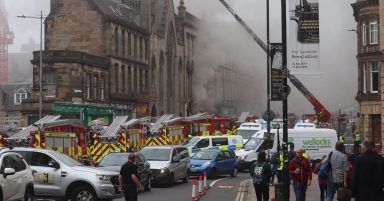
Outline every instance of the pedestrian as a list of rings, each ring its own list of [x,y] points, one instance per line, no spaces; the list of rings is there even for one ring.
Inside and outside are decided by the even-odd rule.
[[[337,141],[335,148],[336,150],[332,152],[332,153],[331,157],[327,159],[330,160],[331,168],[330,175],[328,180],[327,189],[327,201],[333,201],[334,196],[338,189],[345,187],[347,187],[348,167],[348,162],[347,157],[344,152],[345,152],[345,148],[344,143],[338,142]]]
[[[304,149],[300,149],[296,151],[296,157],[290,162],[289,167],[289,172],[291,176],[292,183],[294,190],[296,198],[296,201],[305,201],[306,199],[306,193],[307,187],[311,184],[312,176],[312,169],[309,160],[303,157]]]
[[[124,194],[125,198],[126,201],[137,201],[138,188],[142,191],[144,191],[144,186],[140,183],[138,173],[137,167],[134,163],[136,157],[135,153],[130,153],[128,157],[128,162],[123,165],[120,171],[119,180],[120,185]]]
[[[352,194],[356,201],[384,201],[384,190],[383,192],[384,184],[384,171],[383,166],[384,160],[382,156],[374,152],[374,143],[369,141],[364,141],[361,145],[362,151],[363,153],[355,160],[353,173],[352,178],[352,184],[351,188]]]
[[[359,147],[361,143],[361,136],[359,132],[360,131],[356,131],[355,135],[354,133],[353,135],[354,143],[354,147]]]
[[[268,201],[269,199],[269,183],[272,173],[270,165],[267,161],[266,158],[266,152],[262,151],[258,153],[258,157],[256,162],[251,163],[250,173],[253,179],[253,183],[254,187],[256,193],[257,201]]]
[[[320,191],[320,200],[323,201],[324,201],[327,189],[327,181],[328,183],[327,179],[322,178],[318,176],[318,180]],[[326,155],[324,155],[320,161],[316,164],[314,171],[315,174],[318,174],[320,170],[321,166],[323,162],[326,157]]]
[[[276,152],[272,154],[271,159],[271,166],[272,174],[270,182],[271,185],[274,185],[274,179],[276,175],[279,165],[279,152]]]
[[[290,150],[288,152],[288,159],[289,161],[293,160],[296,156],[296,152],[294,150],[294,146],[295,148],[294,143],[290,142],[289,144]]]

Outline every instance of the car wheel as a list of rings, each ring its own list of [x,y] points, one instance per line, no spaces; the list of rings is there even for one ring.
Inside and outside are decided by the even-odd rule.
[[[209,179],[215,179],[217,177],[217,173],[216,169],[212,169],[211,173],[209,177],[211,178]]]
[[[24,195],[24,201],[32,201],[33,199],[33,189],[32,191],[31,187],[27,187]]]
[[[145,187],[145,191],[150,191],[151,189],[151,177],[149,176],[147,183]]]
[[[186,183],[188,183],[189,177],[189,173],[188,169],[184,178],[183,177],[183,182]]]
[[[231,175],[231,177],[237,177],[238,171],[237,167],[235,167],[232,172]]]
[[[96,201],[97,199],[96,193],[94,191],[91,187],[87,186],[80,186],[76,188],[75,188],[71,195],[71,201],[79,201],[83,200],[92,201]]]

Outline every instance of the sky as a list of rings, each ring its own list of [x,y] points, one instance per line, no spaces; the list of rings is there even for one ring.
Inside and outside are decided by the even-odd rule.
[[[357,27],[353,17],[353,11],[350,5],[356,0],[320,0],[320,75],[296,75],[302,82],[329,111],[336,111],[340,109],[358,108],[355,98],[357,92],[357,61],[356,36],[355,32],[348,31]],[[208,96],[201,87],[212,72],[213,67],[224,62],[236,62],[245,71],[254,76],[258,83],[255,87],[259,93],[259,97],[255,102],[255,107],[258,114],[266,110],[266,55],[261,49],[221,4],[218,0],[184,0],[188,11],[204,21],[198,36],[202,39],[198,42],[196,56],[200,61],[201,71],[197,72],[197,79],[195,96],[202,99]],[[49,0],[4,0],[7,12],[10,29],[15,35],[14,44],[9,46],[9,52],[19,52],[22,44],[28,43],[31,38],[38,43],[40,34],[40,22],[36,19],[29,19],[17,18],[18,15],[39,16],[42,9],[44,17],[49,14]],[[266,23],[265,0],[226,0],[241,17],[262,39],[266,42]],[[292,86],[292,91],[289,97],[289,111],[297,113],[313,113],[313,106]],[[270,0],[271,14],[271,42],[281,42],[280,5],[280,0]],[[276,102],[271,105],[277,113],[281,112],[281,102]],[[174,1],[176,8],[179,0]]]

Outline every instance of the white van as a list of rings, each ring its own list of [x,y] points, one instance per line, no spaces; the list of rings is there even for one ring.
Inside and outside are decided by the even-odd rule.
[[[238,129],[237,130],[237,135],[238,135],[242,136],[243,140],[244,144],[245,143],[256,133],[261,130],[262,130],[262,125],[261,123],[247,122],[246,123],[242,123]]]
[[[336,131],[332,129],[312,129],[309,128],[305,129],[288,129],[288,141],[294,144],[296,149],[304,149],[308,155],[311,161],[320,160],[324,155],[328,155],[331,151],[335,149],[335,145],[338,140]],[[236,154],[239,158],[238,164],[239,170],[248,168],[250,162],[257,159],[257,152],[262,150],[266,150],[269,155],[277,152],[277,132],[279,132],[280,139],[280,145],[283,140],[283,135],[282,128],[278,130],[271,130],[271,134],[270,139],[272,139],[267,141],[266,130],[262,130],[257,133],[246,143],[242,149],[236,151]]]
[[[237,135],[224,135],[220,136],[196,136],[189,139],[183,143],[181,144],[184,146],[188,148],[190,154],[195,153],[202,149],[207,149],[216,147],[217,148],[225,150],[231,149],[232,150],[237,150],[242,148],[243,146],[243,140],[241,136]]]

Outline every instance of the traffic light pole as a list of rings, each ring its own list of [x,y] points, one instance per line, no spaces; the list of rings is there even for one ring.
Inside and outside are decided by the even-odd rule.
[[[287,78],[288,80],[287,59],[287,18],[286,20],[287,14],[286,5],[289,0],[281,0],[281,11],[282,33],[282,68],[284,76],[283,81],[283,142],[282,149],[284,158],[283,177],[283,191],[285,196],[284,201],[289,201],[290,184],[289,173],[288,168],[289,170],[288,151],[288,89]]]

